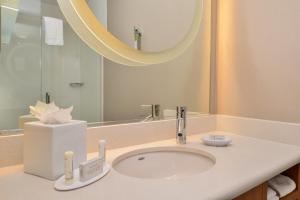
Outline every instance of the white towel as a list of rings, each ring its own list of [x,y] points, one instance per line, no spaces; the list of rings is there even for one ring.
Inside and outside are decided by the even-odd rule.
[[[273,196],[273,197],[266,199],[269,200],[277,200],[281,199],[277,196]]]
[[[43,17],[44,21],[45,35],[45,43],[48,45],[62,46],[64,45],[64,41],[63,24],[63,20],[55,18],[49,17]]]
[[[270,200],[278,194],[272,189],[273,188],[268,187],[267,192],[267,199]]]
[[[281,198],[289,194],[295,190],[296,189],[296,185],[294,181],[288,177],[283,175],[279,175],[275,177],[268,181],[268,185],[274,190],[276,191],[280,198]]]

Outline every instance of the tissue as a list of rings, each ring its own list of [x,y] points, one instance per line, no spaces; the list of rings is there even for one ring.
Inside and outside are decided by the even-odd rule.
[[[69,107],[71,108],[64,109],[60,108],[57,106],[56,106],[54,102],[48,104],[38,101],[35,106],[30,106],[30,113],[42,122],[42,123],[47,124],[63,124],[72,121],[72,117],[71,113],[73,110],[73,106]]]

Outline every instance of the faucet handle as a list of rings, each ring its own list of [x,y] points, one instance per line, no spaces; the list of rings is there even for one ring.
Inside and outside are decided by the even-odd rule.
[[[177,118],[184,118],[185,120],[186,116],[187,108],[186,106],[178,106],[177,109]]]
[[[177,114],[176,131],[176,135],[177,143],[180,144],[186,144],[186,116],[187,108],[184,106],[180,106],[178,107],[177,108]]]

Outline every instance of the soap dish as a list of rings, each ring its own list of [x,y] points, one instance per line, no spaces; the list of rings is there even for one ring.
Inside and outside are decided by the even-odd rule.
[[[229,137],[222,135],[207,135],[203,137],[202,136],[202,140],[205,145],[219,147],[224,147],[229,145],[232,141]]]
[[[65,181],[65,176],[63,176],[56,181],[54,187],[56,190],[61,191],[67,191],[77,189],[86,186],[99,180],[103,177],[110,171],[111,167],[108,163],[105,163],[103,167],[103,172],[97,176],[88,180],[84,182],[81,182],[80,179],[80,174],[79,169],[75,169],[74,172],[74,182],[71,184],[66,184]]]

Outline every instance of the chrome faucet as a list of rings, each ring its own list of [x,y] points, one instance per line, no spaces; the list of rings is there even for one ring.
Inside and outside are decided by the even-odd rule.
[[[144,122],[154,120],[159,120],[161,116],[161,114],[160,105],[158,104],[154,104],[152,105],[141,105],[141,107],[150,107],[151,109],[151,114],[143,119],[142,121]]]
[[[177,107],[177,117],[176,132],[176,136],[177,144],[186,144],[186,116],[187,108],[185,107]]]

